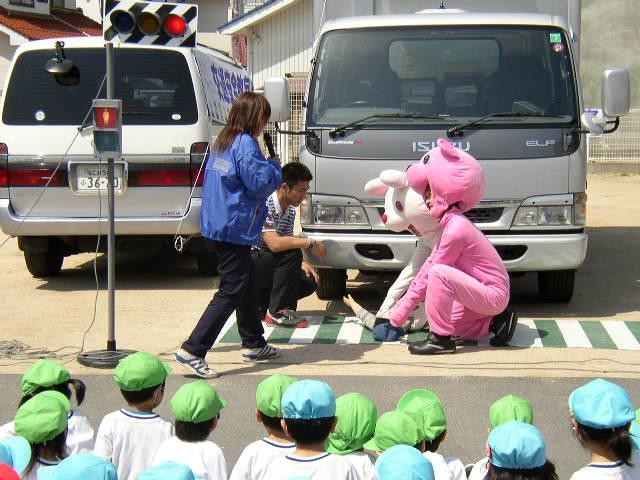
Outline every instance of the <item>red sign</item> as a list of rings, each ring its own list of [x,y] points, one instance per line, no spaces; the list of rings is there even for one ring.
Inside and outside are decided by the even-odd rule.
[[[94,114],[95,124],[96,128],[105,128],[112,129],[118,128],[118,119],[119,121],[118,109],[115,107],[94,107]]]

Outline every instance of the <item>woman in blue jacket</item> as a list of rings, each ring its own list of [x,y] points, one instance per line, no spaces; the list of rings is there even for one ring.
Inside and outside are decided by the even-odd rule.
[[[279,351],[266,342],[257,304],[255,268],[251,256],[251,246],[257,243],[267,213],[266,200],[282,183],[282,171],[278,160],[264,158],[256,139],[264,129],[271,113],[270,105],[264,96],[251,92],[244,92],[239,96],[230,110],[227,123],[215,141],[212,153],[207,161],[202,198],[201,231],[207,247],[218,256],[219,287],[191,334],[174,356],[176,361],[202,378],[214,378],[220,375],[206,364],[205,355],[212,346],[232,312],[236,310],[237,326],[242,342],[244,361],[267,360],[279,356]]]

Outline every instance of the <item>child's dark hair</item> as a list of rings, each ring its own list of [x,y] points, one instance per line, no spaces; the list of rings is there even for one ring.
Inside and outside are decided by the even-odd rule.
[[[555,466],[552,462],[548,461],[543,466],[530,469],[514,469],[498,467],[490,464],[484,480],[558,480],[558,476],[555,469]]]
[[[440,434],[432,440],[425,440],[425,451],[432,452],[436,452],[440,445],[446,434],[446,430]]]
[[[199,442],[207,439],[212,429],[214,423],[218,417],[215,417],[206,421],[194,423],[194,422],[181,421],[176,419],[174,423],[175,431],[175,435],[181,440],[187,442]]]
[[[67,457],[66,446],[67,428],[65,430],[52,439],[42,443],[36,444],[31,444],[31,458],[29,463],[23,472],[21,478],[27,478],[28,474],[32,471],[37,462],[38,458],[42,457],[42,452],[46,449],[57,458],[61,460]]]
[[[28,400],[40,393],[46,391],[57,391],[63,394],[70,400],[72,395],[70,385],[75,392],[76,401],[78,405],[81,405],[85,397],[86,387],[83,381],[76,379],[71,379],[59,384],[46,387],[41,386],[33,392],[28,395],[23,396],[19,402],[19,406],[23,405]]]
[[[148,387],[138,391],[126,391],[121,389],[121,393],[124,398],[128,404],[132,405],[136,405],[141,404],[148,401],[152,399],[156,390],[160,387],[163,391],[165,386],[165,382],[162,382],[162,384],[150,387]]]
[[[311,445],[326,440],[330,434],[335,417],[326,417],[315,419],[284,419],[287,426],[288,432],[291,438],[295,441],[296,445]]]
[[[578,423],[577,437],[580,443],[584,446],[589,441],[600,444],[606,445],[616,456],[619,460],[632,467],[630,460],[633,452],[633,441],[629,430],[630,424],[611,429],[606,428],[602,429],[598,429],[586,426]]]
[[[259,413],[260,420],[267,429],[275,431],[280,433],[284,433],[281,423],[281,417],[271,417],[258,410],[258,415]]]

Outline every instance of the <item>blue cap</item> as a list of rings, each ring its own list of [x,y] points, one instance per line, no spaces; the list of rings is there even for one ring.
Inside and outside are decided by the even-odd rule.
[[[435,480],[435,476],[432,464],[420,451],[413,447],[406,445],[397,445],[388,449],[379,456],[375,464],[375,469],[378,480]]]
[[[533,425],[517,421],[511,421],[494,428],[489,435],[487,443],[490,450],[489,457],[489,462],[496,467],[521,470],[543,467],[547,462],[546,451],[546,443],[540,431]]]
[[[30,462],[31,456],[31,447],[28,441],[24,438],[19,436],[15,436],[0,441],[0,462],[9,465],[21,475]]]
[[[63,459],[59,464],[52,466],[43,466],[38,469],[38,480],[117,480],[117,469],[111,462],[101,457],[91,454],[76,454]]]
[[[634,420],[636,415],[630,396],[624,388],[612,382],[600,378],[592,381],[574,390],[569,397],[568,402],[571,414],[579,424],[598,429],[608,429],[623,426]]]
[[[396,341],[405,334],[405,332],[402,328],[398,327],[394,327],[390,322],[386,322],[376,325],[373,329],[373,336],[376,341],[390,342]]]
[[[335,417],[336,405],[334,392],[329,385],[324,382],[315,380],[303,380],[292,384],[285,391],[282,397],[282,408],[283,418],[290,419],[313,419]]]
[[[195,477],[191,469],[185,465],[174,462],[168,461],[151,468],[147,470],[138,476],[136,480],[195,480]]]

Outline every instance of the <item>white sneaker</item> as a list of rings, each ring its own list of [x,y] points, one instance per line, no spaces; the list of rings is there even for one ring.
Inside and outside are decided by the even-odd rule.
[[[204,358],[196,357],[185,350],[181,348],[175,353],[175,360],[181,365],[193,373],[200,378],[207,379],[211,379],[219,377],[220,373],[209,367]]]

